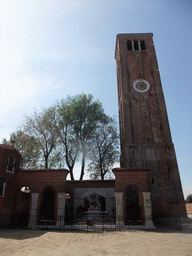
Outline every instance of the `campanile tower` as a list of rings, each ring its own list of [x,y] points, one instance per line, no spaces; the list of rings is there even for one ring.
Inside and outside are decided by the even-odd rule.
[[[174,147],[171,136],[167,114],[163,92],[159,72],[154,46],[152,33],[143,33],[141,34],[121,34],[117,35],[115,56],[117,69],[118,95],[119,105],[120,139],[121,137],[121,169],[125,168],[137,171],[141,169],[149,169],[148,178],[149,190],[151,194],[153,213],[154,218],[163,217],[167,217],[186,216],[186,212],[181,184]]]

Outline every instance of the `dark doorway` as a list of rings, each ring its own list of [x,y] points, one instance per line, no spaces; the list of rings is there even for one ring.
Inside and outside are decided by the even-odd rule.
[[[125,197],[126,203],[126,224],[140,224],[141,220],[141,211],[139,202],[139,198],[138,191],[137,187],[133,186],[128,187],[128,188],[126,192],[126,199]]]
[[[101,205],[101,211],[106,211],[106,202],[105,197],[101,196],[99,196],[99,200]]]
[[[55,192],[52,188],[48,188],[44,190],[43,195],[43,196],[40,208],[40,224],[42,224],[49,225],[54,224],[55,220]]]
[[[18,192],[15,198],[13,205],[12,215],[11,220],[11,225],[15,226],[22,227],[28,226],[29,221],[30,211],[31,195],[29,187],[25,186],[23,186]]]
[[[71,199],[67,199],[66,201],[65,208],[65,224],[68,225],[73,224],[73,218],[74,214],[73,205],[73,201]]]

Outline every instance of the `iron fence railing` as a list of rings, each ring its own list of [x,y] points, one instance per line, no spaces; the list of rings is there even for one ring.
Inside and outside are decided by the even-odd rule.
[[[53,220],[45,220],[41,219],[41,216],[30,216],[30,219],[28,227],[32,228],[51,229],[56,229],[77,230],[81,230],[85,231],[94,230],[116,230],[116,217],[112,215],[108,215],[107,213],[99,213],[95,214],[83,214],[80,216],[71,217],[67,219],[64,218],[64,216],[57,216],[57,218]]]
[[[26,223],[26,219],[23,224],[20,217],[18,222],[17,219],[11,220],[10,216],[0,216],[0,227],[15,228],[28,228],[32,229],[61,230],[96,231],[111,231],[127,229],[145,229],[145,225],[141,220],[135,221],[130,221],[124,224],[124,218],[119,216],[118,217],[114,214],[110,214],[106,212],[102,212],[100,213],[84,213],[80,215],[76,215],[68,216],[58,216],[54,219],[43,219],[42,216],[36,215],[31,215]]]

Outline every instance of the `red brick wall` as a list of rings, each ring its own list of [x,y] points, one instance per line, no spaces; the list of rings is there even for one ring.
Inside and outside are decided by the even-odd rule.
[[[187,213],[192,213],[192,203],[187,203],[186,206]]]
[[[157,60],[154,46],[152,33],[146,33],[136,34],[121,34],[117,35],[116,51],[115,58],[116,59],[118,91],[120,135],[121,141],[121,167],[130,168],[140,169],[144,168],[151,169],[149,173],[149,187],[152,197],[152,203],[154,207],[154,213],[156,216],[165,217],[186,216],[184,200],[175,152],[171,136],[165,102],[162,88]],[[138,79],[146,79],[150,84],[150,89],[144,93],[140,93],[135,90],[133,84]],[[145,41],[146,49],[142,51],[138,50],[127,50],[127,40],[135,41],[133,40],[141,41],[141,39]],[[135,182],[140,183],[135,178],[130,176]],[[124,182],[122,178],[121,182],[124,187]],[[118,185],[119,189],[122,185]],[[141,174],[138,171],[138,176]],[[151,182],[154,178],[154,183]],[[117,184],[119,183],[118,177]]]
[[[15,168],[14,173],[16,173],[19,168],[21,159],[21,154],[17,151],[13,145],[8,145],[0,144],[0,177],[5,177],[6,179],[6,171],[8,163],[8,159],[10,155],[14,156],[15,159],[14,170]]]
[[[150,191],[149,190],[148,183],[148,172],[151,170],[147,169],[134,169],[118,168],[114,168],[113,171],[115,175],[115,188],[116,192],[124,192],[129,185],[133,185],[137,186],[139,191],[146,192]]]
[[[44,169],[46,170],[22,170],[16,175],[17,186],[19,189],[24,186],[28,186],[30,189],[31,193],[39,193],[38,203],[37,208],[37,223],[39,223],[40,217],[40,208],[42,201],[43,197],[43,193],[46,188],[52,188],[55,193],[55,210],[54,208],[55,216],[55,223],[58,209],[58,198],[57,194],[60,193],[65,193],[66,191],[66,177],[68,173],[68,170],[64,169],[54,169],[48,170]]]
[[[0,212],[1,212],[3,204],[3,197],[0,197]]]
[[[64,169],[58,169],[44,170],[38,169],[40,170],[22,170],[18,173],[16,179],[18,188],[19,187],[27,186],[29,187],[31,192],[41,193],[47,185],[48,186],[52,186],[58,194],[58,192],[62,192],[61,193],[65,192],[66,186],[66,177],[68,173],[68,170]]]
[[[0,205],[0,213],[1,211],[4,213],[10,215],[12,210],[12,206],[15,194],[17,189],[17,185],[15,181],[15,179],[16,175],[19,170],[20,163],[21,157],[20,153],[15,149],[14,145],[8,145],[0,144],[0,177],[3,177],[6,183],[5,193],[5,197],[3,198],[1,198]],[[6,172],[7,168],[9,156],[13,155],[15,159],[14,169],[14,173]]]
[[[124,221],[127,221],[125,220],[126,212],[126,203],[125,205],[126,197],[126,191],[129,186],[132,185],[136,186],[138,188],[138,192],[140,200],[140,204],[142,205],[141,211],[141,215],[144,225],[145,216],[144,209],[143,205],[144,206],[143,196],[142,192],[149,192],[148,179],[148,174],[150,170],[148,169],[134,169],[118,168],[114,168],[113,171],[115,175],[115,191],[118,192],[123,192],[123,209]]]

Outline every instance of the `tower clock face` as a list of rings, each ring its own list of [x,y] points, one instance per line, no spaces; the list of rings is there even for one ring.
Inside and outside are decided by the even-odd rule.
[[[146,92],[150,89],[150,85],[149,82],[143,79],[138,79],[136,80],[135,80],[133,84],[133,88],[138,92],[142,93]]]

